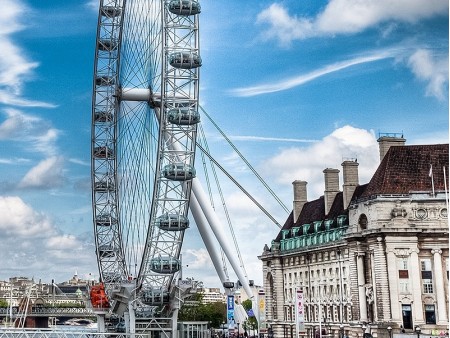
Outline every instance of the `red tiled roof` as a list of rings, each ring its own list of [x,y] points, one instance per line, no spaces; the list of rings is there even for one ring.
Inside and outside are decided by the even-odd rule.
[[[400,146],[394,146],[389,149],[371,180],[360,197],[363,198],[379,194],[407,194],[413,191],[432,191],[432,182],[429,173],[431,164],[433,169],[433,178],[435,191],[444,191],[444,180],[443,167],[445,167],[448,174],[449,156],[449,148],[448,144],[440,144],[436,145],[422,145]]]

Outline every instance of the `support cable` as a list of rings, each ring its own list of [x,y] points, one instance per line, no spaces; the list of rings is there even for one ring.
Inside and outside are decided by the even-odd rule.
[[[234,145],[231,141],[220,128],[212,119],[203,108],[199,104],[199,107],[201,110],[209,120],[219,132],[225,139],[232,148],[244,162],[259,180],[275,199],[282,208],[288,213],[290,212],[290,211],[279,198],[275,193],[268,185],[264,180],[256,171],[240,152]]]

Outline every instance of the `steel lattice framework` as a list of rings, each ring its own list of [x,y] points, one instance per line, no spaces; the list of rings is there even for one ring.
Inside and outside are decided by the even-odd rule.
[[[130,279],[136,282],[138,300],[147,305],[163,305],[169,296],[174,275],[180,268],[179,258],[184,232],[188,226],[187,216],[192,179],[196,176],[194,166],[197,125],[199,121],[198,108],[199,65],[200,67],[198,17],[200,6],[196,0],[101,0],[99,14],[94,71],[94,84],[92,110],[92,189],[93,215],[98,263],[102,279],[108,291]]]

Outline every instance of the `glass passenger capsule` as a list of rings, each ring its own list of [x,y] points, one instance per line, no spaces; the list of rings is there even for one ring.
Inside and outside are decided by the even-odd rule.
[[[197,54],[192,52],[174,52],[176,53],[172,53],[169,57],[169,63],[172,67],[184,69],[190,69],[200,67],[202,63],[201,57]]]
[[[115,187],[113,182],[104,181],[94,182],[94,190],[98,192],[103,192],[110,191],[114,190]]]
[[[225,281],[224,283],[223,281],[223,287],[226,288],[230,289],[234,287],[234,282],[229,281]]]
[[[117,220],[115,218],[111,217],[108,215],[101,215],[96,217],[96,225],[101,227],[114,225],[117,224]]]
[[[115,255],[115,251],[113,247],[109,245],[101,245],[103,246],[99,246],[98,251],[99,256],[102,257],[114,257]]]
[[[169,293],[167,290],[154,288],[155,289],[150,289],[143,291],[141,299],[144,304],[146,305],[153,306],[157,306],[161,305],[168,304],[170,299],[169,297]]]
[[[163,230],[170,231],[178,231],[187,229],[189,226],[189,221],[187,217],[183,215],[177,214],[169,214],[167,213],[160,216],[156,219],[156,226]]]
[[[199,2],[195,0],[172,0],[169,4],[168,8],[170,12],[177,15],[186,16],[195,15],[200,13],[201,11],[201,7]]]
[[[118,45],[117,41],[106,39],[102,39],[98,41],[98,49],[102,51],[113,51],[117,49]]]
[[[97,76],[95,80],[95,84],[98,86],[106,86],[113,85],[115,82],[114,77],[110,76],[102,75],[104,76]]]
[[[112,149],[105,146],[100,146],[102,147],[95,147],[94,150],[94,157],[99,158],[112,158],[114,155],[114,153]]]
[[[150,270],[157,273],[164,274],[171,274],[176,272],[179,271],[181,264],[179,259],[168,256],[164,256],[166,257],[156,257],[151,259],[150,264]]]
[[[164,167],[162,171],[162,175],[167,179],[173,180],[176,181],[183,181],[190,180],[194,178],[196,174],[195,168],[193,166],[183,163],[172,163],[165,166]]]
[[[113,120],[113,115],[111,112],[97,111],[96,111],[94,115],[94,121],[97,122],[112,122]]]
[[[112,6],[103,6],[101,10],[101,15],[106,17],[111,18],[116,17],[121,15],[121,8],[116,7]]]
[[[169,110],[167,117],[168,121],[173,124],[182,125],[192,125],[198,123],[200,120],[200,114],[196,110],[188,108],[176,108]]]

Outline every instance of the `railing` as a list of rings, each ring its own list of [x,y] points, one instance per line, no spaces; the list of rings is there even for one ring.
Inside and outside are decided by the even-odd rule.
[[[78,316],[96,316],[92,309],[82,308],[74,308],[52,307],[32,307],[30,312],[27,313],[27,316],[49,316],[53,317],[60,316],[69,316],[73,315]],[[0,317],[10,316],[11,312],[10,308],[0,308]],[[20,313],[18,307],[12,307],[12,316],[16,315]]]
[[[340,240],[345,233],[348,227],[341,227],[339,228],[333,229],[305,235],[298,236],[281,240],[280,241],[280,250],[283,251],[293,250],[311,246],[324,244],[335,241]]]

